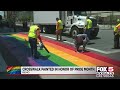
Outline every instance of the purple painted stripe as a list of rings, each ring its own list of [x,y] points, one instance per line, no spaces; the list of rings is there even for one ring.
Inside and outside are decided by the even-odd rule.
[[[28,60],[30,61],[28,61],[30,65],[35,66],[41,66],[37,63],[36,63],[32,57],[28,57]]]

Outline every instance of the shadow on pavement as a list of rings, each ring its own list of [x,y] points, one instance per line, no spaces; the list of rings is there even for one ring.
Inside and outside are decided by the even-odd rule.
[[[78,52],[80,53],[91,52],[87,50],[86,50],[83,52],[81,52],[83,51],[79,49]]]
[[[113,49],[120,49],[120,47],[118,48],[110,48]]]
[[[71,38],[71,36],[66,33],[62,33],[62,36],[65,36]]]
[[[96,37],[90,40],[101,39],[100,37]]]
[[[45,56],[39,56],[39,59],[42,60],[49,60],[47,59],[51,56],[49,55]]]
[[[91,42],[90,42],[86,45],[96,44],[95,43]]]

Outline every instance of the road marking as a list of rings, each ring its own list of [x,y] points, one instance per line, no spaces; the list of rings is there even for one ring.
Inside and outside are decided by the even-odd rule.
[[[120,50],[105,51],[101,50],[89,47],[86,47],[86,49],[87,49],[98,52],[105,54],[110,54],[120,52]],[[48,36],[44,36],[45,37],[56,40],[56,38]],[[69,44],[73,45],[75,44],[67,41],[62,41]],[[42,36],[44,35],[40,35]]]
[[[50,38],[56,40],[56,38],[48,36],[40,35],[48,38]]]

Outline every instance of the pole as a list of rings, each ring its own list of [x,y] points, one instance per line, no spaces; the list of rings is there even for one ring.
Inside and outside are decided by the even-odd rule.
[[[15,33],[16,31],[16,13],[17,12],[13,11],[13,27]]]
[[[113,10],[110,14],[110,29],[112,29],[112,22],[113,18],[112,20],[113,16]]]

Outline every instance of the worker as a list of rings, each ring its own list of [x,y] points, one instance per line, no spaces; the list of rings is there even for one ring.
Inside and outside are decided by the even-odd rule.
[[[117,19],[117,24],[114,28],[114,48],[117,49],[119,48],[119,44],[120,32],[120,19]]]
[[[56,22],[57,20],[56,25],[56,38],[57,42],[60,36],[60,41],[62,41],[62,37],[63,25],[62,21],[58,18],[56,18]]]
[[[82,52],[85,52],[86,51],[85,48],[88,42],[89,42],[89,37],[88,39],[87,34],[77,34],[79,35],[73,36],[74,42],[75,51],[78,52],[79,52],[79,48],[82,44],[83,45]]]
[[[39,58],[37,54],[37,37],[40,41],[41,42],[42,42],[40,36],[40,28],[36,25],[31,25],[29,31],[28,36],[31,49],[32,56],[36,59],[38,59]]]
[[[92,25],[92,19],[91,21],[88,15],[87,18],[85,29],[85,32],[83,33],[87,34],[88,38],[91,39],[92,39],[91,35]]]

